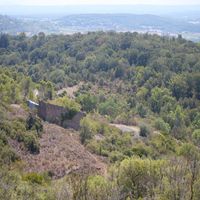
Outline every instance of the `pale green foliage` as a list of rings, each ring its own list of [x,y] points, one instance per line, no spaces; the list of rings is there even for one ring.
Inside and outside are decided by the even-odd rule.
[[[84,143],[86,142],[86,140],[92,139],[92,138],[98,131],[100,127],[99,128],[99,123],[89,117],[86,117],[82,119],[81,122],[81,130],[80,134],[81,142]]]
[[[180,107],[182,106],[177,106],[174,115],[175,113],[175,119],[174,124],[172,130],[173,135],[177,138],[179,139],[183,139],[185,137],[186,133],[185,119],[185,115],[182,108]]]
[[[198,145],[200,145],[200,129],[197,129],[193,131],[192,136],[193,142]]]
[[[143,102],[147,99],[148,93],[149,92],[147,88],[143,87],[141,87],[136,94],[136,96],[138,100]]]
[[[38,84],[39,94],[39,99],[46,100],[52,100],[54,96],[54,89],[53,84],[49,81],[40,81],[39,86]]]
[[[169,98],[171,94],[169,89],[166,88],[162,88],[156,87],[151,90],[151,97],[150,102],[152,111],[156,113],[160,113],[161,110],[164,105],[169,103],[173,103],[171,98]]]
[[[180,147],[179,151],[179,155],[183,156],[184,157],[188,160],[194,161],[195,160],[199,160],[200,156],[199,158],[199,149],[191,143],[185,143]]]
[[[137,107],[137,111],[141,118],[142,116],[142,118],[146,117],[147,113],[147,108],[142,104],[138,104]]]
[[[81,105],[83,110],[89,112],[95,110],[97,106],[97,97],[93,95],[87,94],[82,94],[84,95],[80,95],[77,100],[78,100],[78,101]]]
[[[177,75],[173,77],[171,81],[171,85],[172,91],[174,96],[178,99],[182,97],[185,97],[188,89],[188,85],[186,81],[186,78],[184,76],[180,75]]]
[[[0,69],[0,104],[7,103],[19,103],[21,100],[20,91],[20,87],[19,83],[18,83],[11,77],[14,76],[14,72],[13,75],[10,71],[6,70]]]
[[[152,148],[155,148],[152,153],[156,155],[157,154],[168,154],[175,153],[176,151],[177,144],[173,137],[167,135],[159,134],[154,136],[153,135],[151,142],[150,140],[150,144],[154,147]]]
[[[195,117],[193,122],[193,126],[197,129],[200,129],[200,113],[198,113]]]
[[[64,107],[70,110],[72,110],[76,112],[79,112],[81,107],[80,104],[79,104],[73,100],[66,96],[62,97],[60,97],[50,101],[49,102],[56,105]]]
[[[88,178],[88,183],[87,181],[88,187],[88,195],[89,199],[98,200],[108,199],[110,195],[112,195],[109,190],[111,186],[109,186],[110,182],[106,180],[107,179],[101,176],[92,176]]]
[[[1,176],[0,183],[0,199],[5,200],[28,199],[33,200],[37,199],[38,200],[55,200],[55,193],[54,193],[52,188],[47,184],[43,186],[39,184],[32,183],[28,181],[24,181],[21,176],[17,173],[15,172],[11,172],[4,170],[0,170],[0,178]]]
[[[161,177],[160,170],[164,164],[164,162],[160,160],[155,161],[153,160],[148,159],[130,158],[131,159],[126,159],[120,163],[119,170],[119,184],[123,186],[123,190],[128,194],[130,198],[132,198],[136,199],[140,197],[144,197],[148,194],[153,193],[153,192],[155,185]]]
[[[164,119],[159,118],[157,120],[156,118],[155,124],[155,128],[156,128],[162,132],[162,133],[169,134],[170,130],[170,125],[163,120]]]

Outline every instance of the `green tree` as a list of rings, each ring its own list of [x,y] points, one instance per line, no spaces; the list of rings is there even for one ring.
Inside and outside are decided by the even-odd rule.
[[[181,139],[185,138],[186,134],[185,118],[185,116],[183,110],[180,106],[177,106],[176,110],[175,111],[175,119],[174,124],[172,129],[172,133],[174,136],[175,137],[179,139]]]
[[[188,87],[185,77],[180,75],[178,75],[174,76],[171,80],[171,88],[173,95],[174,96],[175,96],[177,100],[181,98],[187,97]]]
[[[121,162],[119,168],[119,182],[122,187],[125,194],[125,198],[135,199],[144,198],[149,194],[153,194],[154,192],[154,188],[157,184],[159,185],[158,181],[162,175],[160,170],[164,163],[161,159],[156,161],[148,159],[130,158],[131,159],[126,159]]]
[[[156,118],[155,124],[155,128],[156,128],[164,133],[169,134],[170,133],[170,129],[171,129],[169,124],[164,121],[163,119],[159,118],[157,120]]]
[[[95,110],[97,107],[97,100],[98,100],[96,96],[89,94],[82,94],[84,95],[80,95],[78,98],[78,101],[81,105],[83,110],[87,112],[89,112]]]
[[[197,130],[194,130],[192,134],[192,138],[194,143],[195,144],[199,146],[200,146],[200,129],[195,129]]]
[[[83,144],[88,140],[92,139],[92,138],[97,132],[97,128],[98,130],[97,126],[99,126],[95,123],[96,122],[88,117],[86,117],[82,119],[81,122],[81,128],[80,135],[81,143]]]
[[[150,103],[152,111],[156,113],[160,113],[162,107],[167,103],[168,103],[169,98],[166,97],[170,96],[170,91],[166,88],[160,88],[156,87],[151,90],[151,94]]]

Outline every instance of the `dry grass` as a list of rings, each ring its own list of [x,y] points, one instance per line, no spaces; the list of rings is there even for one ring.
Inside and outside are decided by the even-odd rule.
[[[83,84],[83,82],[78,83],[80,84],[70,87],[63,88],[57,91],[57,95],[59,95],[63,93],[64,92],[66,92],[67,96],[71,98],[75,98],[75,94]]]
[[[62,177],[67,174],[75,172],[82,173],[93,173],[106,174],[106,165],[96,156],[87,151],[85,147],[79,142],[78,132],[72,130],[68,130],[52,124],[44,123],[44,133],[40,141],[40,153],[37,155],[33,155],[22,149],[19,144],[13,141],[9,143],[13,146],[13,147],[18,153],[21,158],[25,163],[25,168],[24,166],[26,172],[50,172],[53,174],[53,178],[58,178]]]
[[[19,118],[26,119],[28,116],[28,112],[25,111],[23,107],[22,109],[22,106],[17,104],[11,104],[10,107],[10,112],[8,112],[8,118],[12,120],[13,119]]]

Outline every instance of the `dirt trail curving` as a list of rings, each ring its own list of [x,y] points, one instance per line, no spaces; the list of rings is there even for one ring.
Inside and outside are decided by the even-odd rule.
[[[139,136],[140,128],[137,126],[130,126],[122,124],[110,124],[110,125],[115,127],[119,129],[123,132],[128,132],[133,133],[135,138],[139,138]]]

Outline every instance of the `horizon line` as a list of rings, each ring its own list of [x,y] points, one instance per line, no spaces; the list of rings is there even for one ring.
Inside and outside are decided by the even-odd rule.
[[[39,5],[32,4],[34,5],[29,4],[31,5],[25,4],[11,4],[13,5],[0,4],[0,6],[12,7],[13,6],[23,6],[28,7],[32,6],[37,7],[52,7],[57,6],[55,7],[70,6],[164,6],[162,7],[167,6],[174,6],[172,7],[181,6],[200,6],[200,2],[199,4],[125,4],[121,3],[123,4],[62,4],[57,5],[55,4],[45,5],[41,5],[37,4]]]

